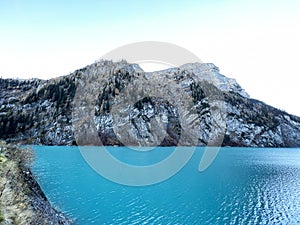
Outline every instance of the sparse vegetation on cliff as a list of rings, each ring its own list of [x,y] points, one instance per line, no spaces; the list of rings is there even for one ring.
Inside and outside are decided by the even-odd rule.
[[[214,64],[196,63],[187,64],[180,67],[151,73],[146,73],[141,70],[138,65],[125,62],[100,61],[78,70],[68,75],[45,81],[36,79],[26,80],[0,79],[0,138],[10,143],[54,145],[76,145],[74,126],[79,119],[78,127],[84,130],[83,134],[91,138],[90,131],[93,126],[97,129],[98,136],[93,137],[93,141],[89,140],[86,144],[97,143],[99,137],[104,145],[122,145],[113,128],[124,127],[124,121],[113,120],[112,116],[127,91],[131,90],[131,96],[141,96],[128,109],[125,107],[117,109],[128,116],[128,134],[136,139],[160,140],[161,128],[150,124],[157,118],[164,118],[164,129],[167,135],[161,145],[175,145],[184,132],[180,132],[180,119],[177,114],[174,102],[179,102],[184,92],[188,97],[196,110],[198,119],[192,118],[191,109],[183,113],[190,116],[191,127],[199,127],[197,131],[199,145],[206,145],[213,131],[212,118],[212,110],[217,107],[210,103],[221,100],[227,107],[222,113],[227,126],[222,146],[269,147],[300,147],[300,118],[289,114],[250,97],[234,79],[228,78],[220,74],[218,69]],[[157,93],[148,96],[147,87],[152,85],[155,80],[160,86],[159,91],[172,94],[174,100],[162,101],[155,98]],[[90,108],[92,118],[88,121],[81,121],[82,115],[74,119],[74,109],[79,108],[84,112]],[[80,87],[88,87],[80,96],[76,94]],[[88,92],[91,97],[90,101],[87,105],[85,97]],[[191,145],[195,144],[188,141],[184,145]],[[74,108],[74,102],[80,103]],[[140,84],[133,88],[136,83]],[[155,128],[152,132],[150,127]],[[161,94],[160,98],[165,99]]]
[[[45,224],[59,224],[64,225],[71,224],[71,221],[67,219],[64,215],[52,207],[44,194],[35,180],[29,168],[29,164],[33,158],[33,154],[31,150],[27,149],[20,149],[12,145],[8,145],[4,142],[0,142],[0,224],[10,225],[21,224],[41,225]]]

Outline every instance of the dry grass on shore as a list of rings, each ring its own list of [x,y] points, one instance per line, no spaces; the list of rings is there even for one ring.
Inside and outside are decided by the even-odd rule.
[[[71,222],[61,213],[52,207],[51,205],[35,180],[29,168],[29,165],[32,161],[34,157],[33,152],[28,149],[20,149],[12,145],[8,145],[4,142],[0,142],[0,225],[34,225],[53,224],[51,225],[60,224],[71,224]]]

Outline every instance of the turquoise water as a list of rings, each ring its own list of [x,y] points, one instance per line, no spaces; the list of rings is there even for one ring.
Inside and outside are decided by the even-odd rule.
[[[33,171],[39,183],[51,202],[77,221],[74,223],[79,225],[100,224],[235,224],[300,224],[300,149],[261,149],[239,148],[222,148],[216,159],[210,167],[202,173],[197,170],[204,148],[197,149],[191,159],[181,171],[169,179],[161,183],[149,186],[139,187],[124,186],[107,180],[92,170],[82,157],[77,147],[56,147],[34,146],[36,154],[36,160],[33,166]],[[109,151],[119,160],[136,165],[146,165],[157,162],[168,156],[174,150],[171,148],[161,148],[148,152],[138,152],[119,147],[115,148],[111,147]]]

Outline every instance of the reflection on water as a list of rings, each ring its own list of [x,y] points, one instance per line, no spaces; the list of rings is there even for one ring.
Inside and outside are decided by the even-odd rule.
[[[199,148],[185,167],[177,174],[167,181],[155,185],[144,187],[129,187],[113,183],[105,179],[92,170],[84,160],[76,147],[52,147],[34,146],[37,158],[33,168],[34,173],[50,201],[73,218],[76,218],[76,224],[228,224],[300,224],[300,149],[272,149],[222,148],[214,163],[206,171],[199,173],[198,167],[204,148]],[[166,148],[156,149],[156,154],[141,154],[137,151],[137,155],[124,148],[110,148],[110,153],[117,158],[133,164],[147,164],[158,161],[172,152],[172,148]],[[164,153],[157,155],[157,149]]]

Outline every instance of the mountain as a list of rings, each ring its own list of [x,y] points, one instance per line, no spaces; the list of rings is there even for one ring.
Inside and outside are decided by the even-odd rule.
[[[125,61],[118,62],[100,61],[75,71],[69,75],[48,80],[32,79],[28,80],[8,79],[0,79],[0,138],[8,142],[28,144],[59,145],[102,145],[129,145],[152,146],[160,145],[164,146],[181,145],[212,145],[258,147],[300,147],[300,118],[289,114],[250,97],[234,79],[227,78],[219,73],[219,69],[214,64],[196,63],[185,64],[179,67],[150,73],[145,72],[136,64],[130,64]]]

